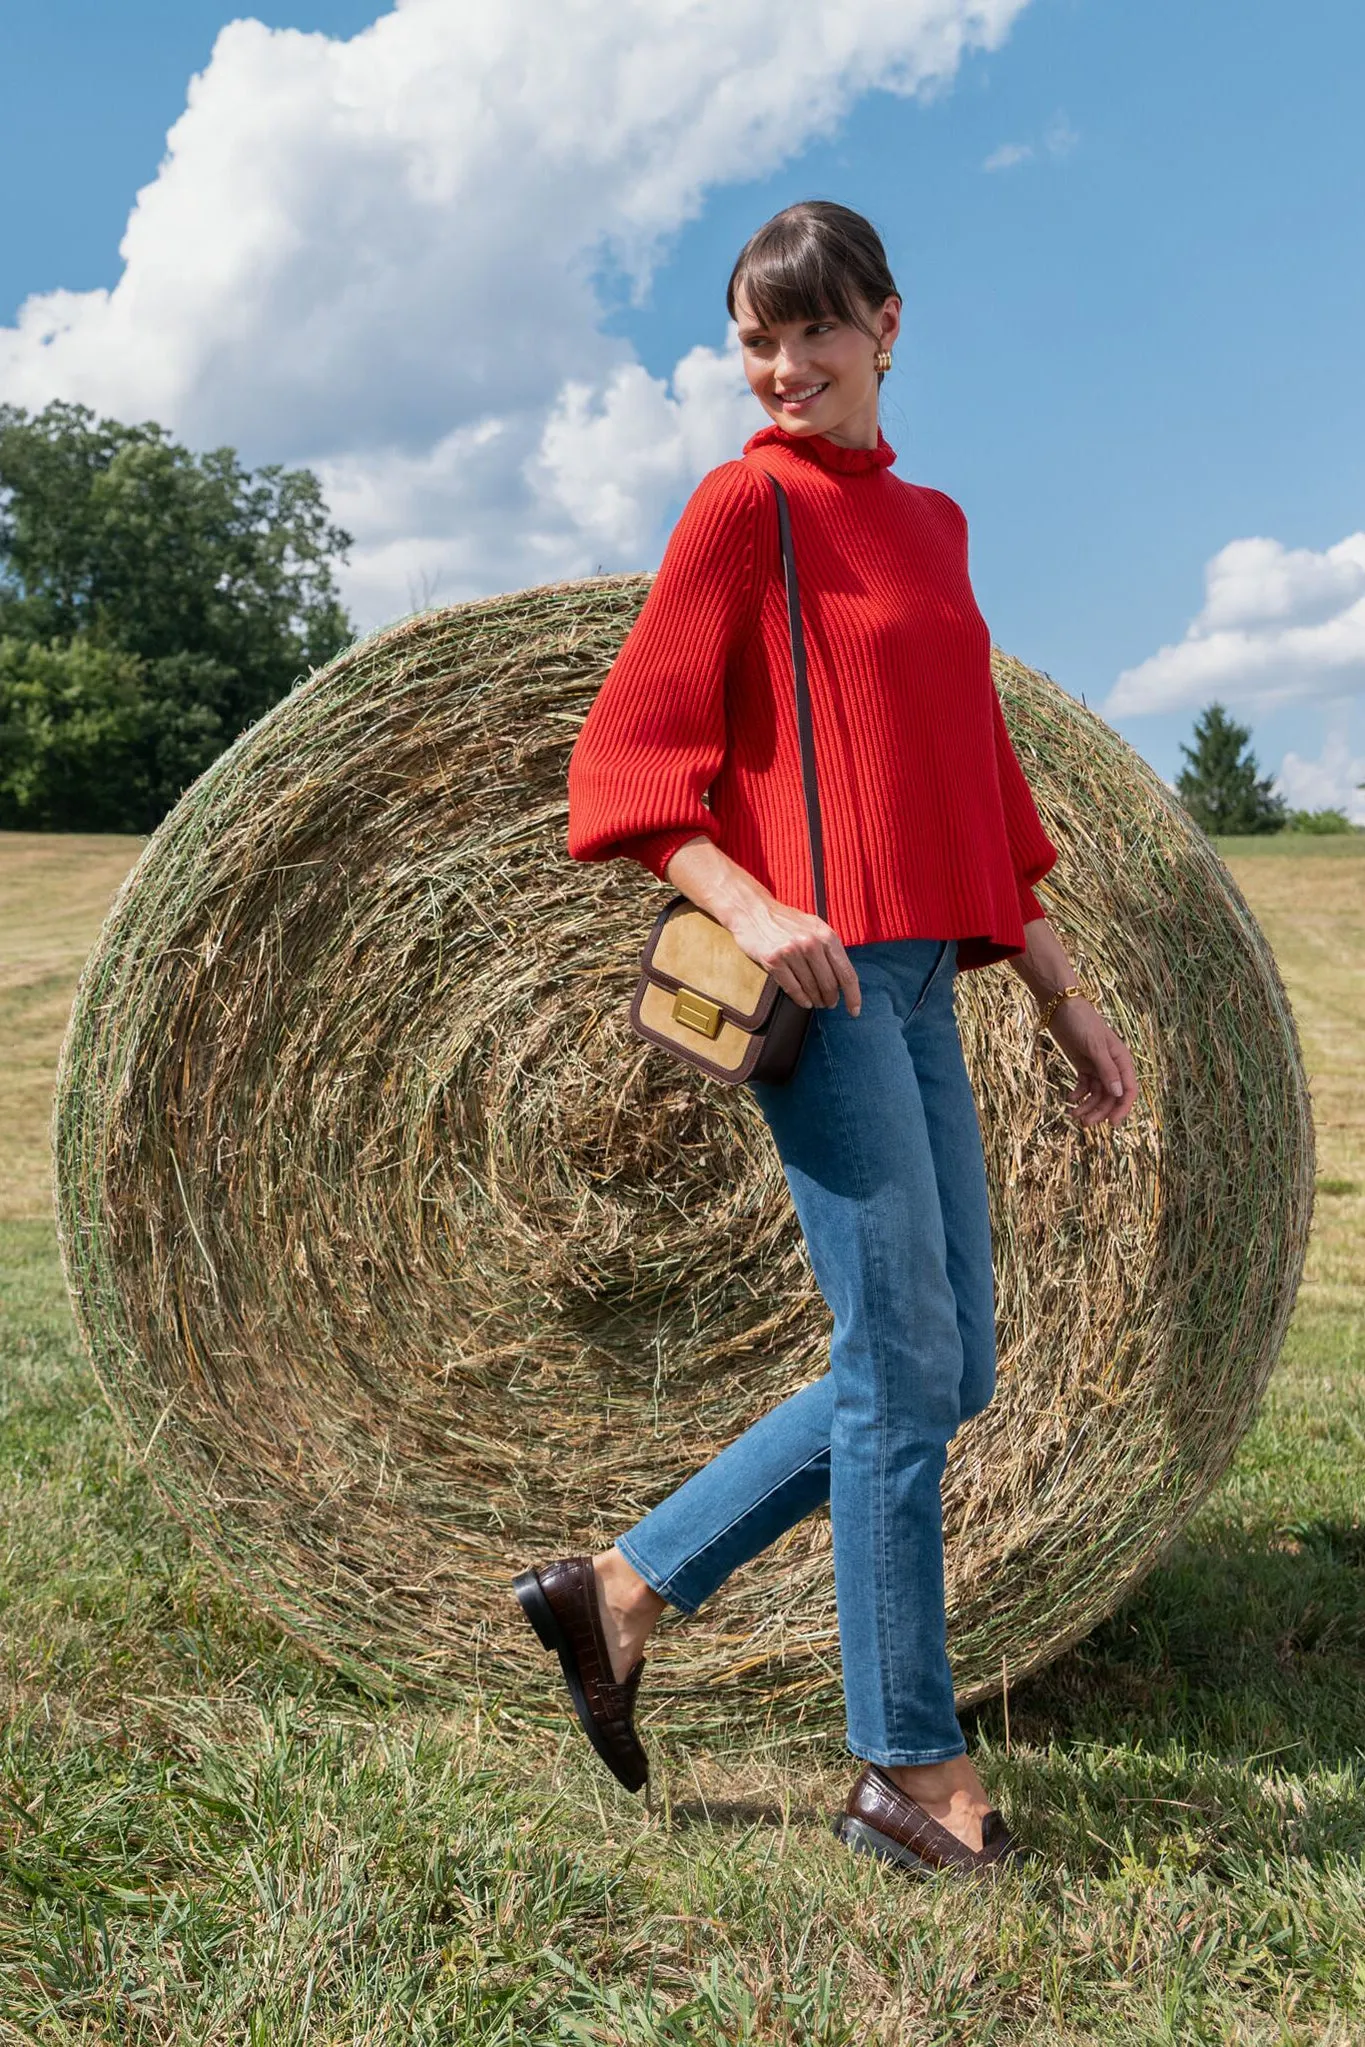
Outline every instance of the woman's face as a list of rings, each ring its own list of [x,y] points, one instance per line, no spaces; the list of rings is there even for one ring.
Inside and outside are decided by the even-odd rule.
[[[736,293],[736,320],[746,375],[751,389],[771,418],[793,436],[818,434],[854,445],[876,445],[878,381],[873,360],[879,348],[891,348],[900,327],[899,300],[890,296],[882,306],[864,308],[871,333],[835,317],[762,323],[753,312],[741,287]]]

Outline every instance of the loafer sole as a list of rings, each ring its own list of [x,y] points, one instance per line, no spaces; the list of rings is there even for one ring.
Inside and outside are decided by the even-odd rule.
[[[938,1867],[927,1862],[901,1843],[882,1833],[863,1820],[847,1813],[840,1813],[833,1818],[833,1833],[855,1853],[872,1854],[920,1876],[935,1876],[941,1873]]]
[[[576,1656],[539,1581],[536,1571],[532,1568],[517,1574],[513,1581],[513,1589],[524,1613],[543,1646],[557,1655],[578,1718],[595,1752],[622,1785],[633,1793],[643,1789],[649,1772],[632,1770],[612,1751],[602,1735],[589,1706]]]
[[[833,1817],[833,1833],[855,1853],[872,1854],[918,1876],[934,1877],[946,1874],[956,1877],[994,1874],[1012,1865],[1020,1866],[1026,1858],[1024,1852],[1017,1848],[990,1862],[967,1868],[951,1865],[942,1866],[929,1863],[902,1843],[872,1827],[867,1821],[843,1811]]]

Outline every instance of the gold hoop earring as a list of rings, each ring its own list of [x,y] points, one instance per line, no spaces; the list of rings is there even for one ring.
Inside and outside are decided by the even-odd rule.
[[[890,351],[884,349],[877,352],[874,359],[874,368],[877,373],[883,375],[889,371],[892,365],[892,356]]]

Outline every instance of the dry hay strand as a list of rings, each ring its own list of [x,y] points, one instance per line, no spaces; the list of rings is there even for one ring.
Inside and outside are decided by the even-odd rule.
[[[144,847],[86,964],[62,1052],[54,1115],[60,1242],[77,1318],[101,1386],[162,1493],[206,1551],[276,1618],[354,1676],[456,1696],[481,1683],[533,1718],[562,1711],[557,1667],[532,1642],[508,1581],[526,1563],[601,1547],[766,1410],[824,1369],[830,1327],[767,1128],[748,1090],[719,1087],[634,1038],[626,1021],[642,940],[660,900],[632,862],[571,863],[564,849],[567,753],[650,579],[600,577],[434,611],[364,639],[277,704],[191,787]],[[1269,946],[1228,871],[1163,783],[1122,739],[1045,675],[995,656],[1007,721],[1060,859],[1040,891],[1083,981],[1133,1052],[1142,1092],[1124,1125],[1084,1131],[1065,1112],[1071,1066],[1033,1027],[1033,998],[1004,967],[960,975],[955,995],[987,1151],[997,1276],[999,1392],[953,1442],[945,1487],[950,1649],[964,1706],[1052,1659],[1122,1601],[1225,1470],[1277,1358],[1302,1271],[1314,1188],[1314,1138],[1295,1022]],[[843,1714],[827,1508],[733,1575],[694,1619],[670,1613],[652,1645],[645,1714],[684,1728],[833,1732]]]

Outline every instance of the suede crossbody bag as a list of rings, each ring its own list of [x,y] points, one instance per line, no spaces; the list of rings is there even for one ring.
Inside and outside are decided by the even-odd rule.
[[[723,1084],[788,1083],[797,1068],[813,1013],[741,949],[726,927],[681,892],[662,906],[640,954],[641,971],[630,1009],[630,1025],[639,1036]],[[813,732],[797,577],[786,492],[776,478],[765,471],[775,493],[785,581],[803,787],[817,915],[826,918],[825,879]]]

